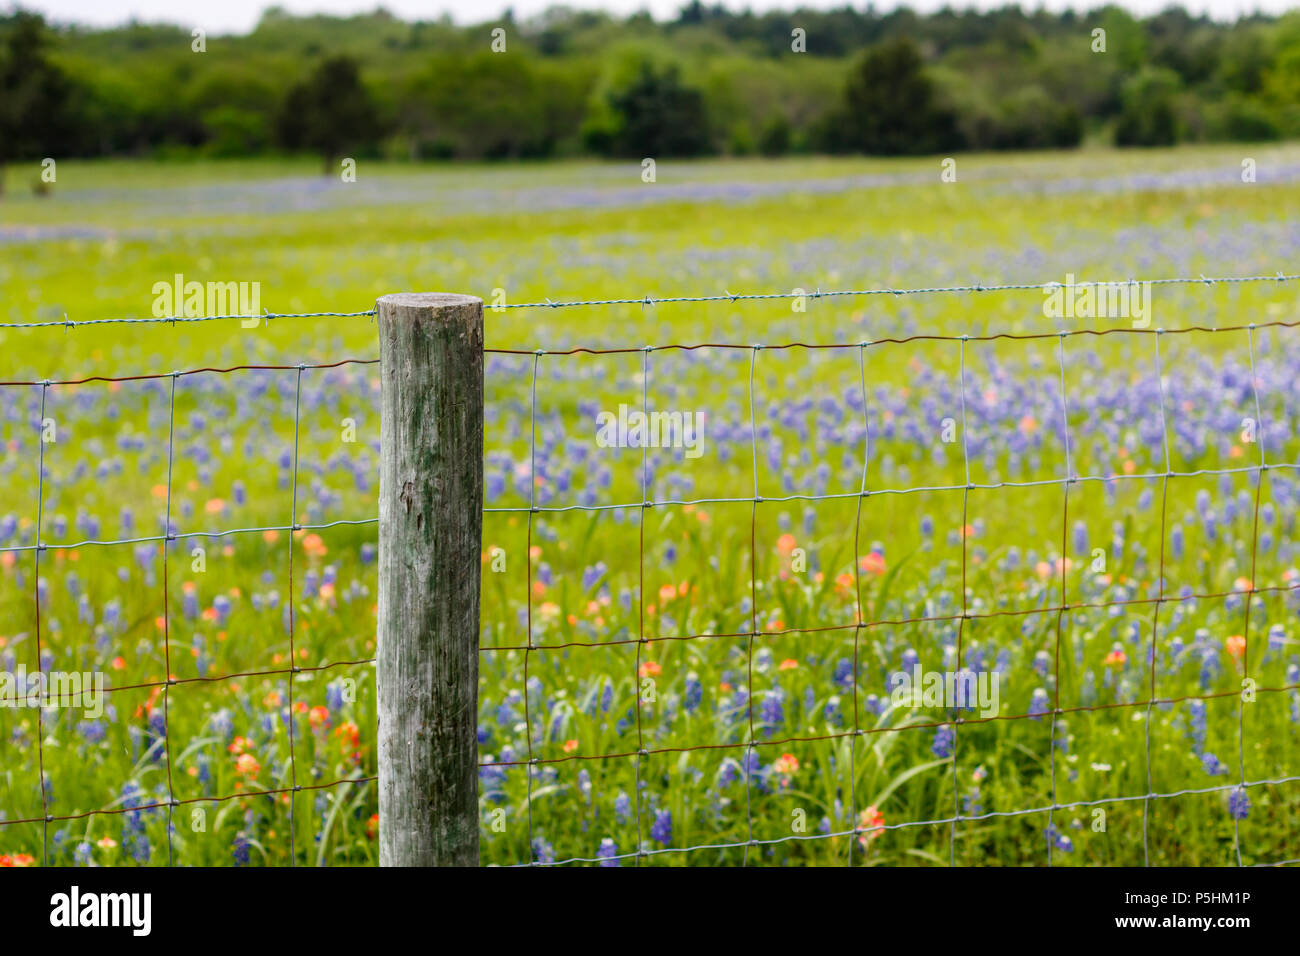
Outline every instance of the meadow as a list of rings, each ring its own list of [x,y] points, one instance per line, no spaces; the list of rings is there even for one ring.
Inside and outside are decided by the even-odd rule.
[[[320,177],[315,161],[62,162],[50,196],[20,191],[40,170],[11,169],[0,211],[0,324],[54,322],[44,329],[1,327],[0,670],[101,672],[110,686],[104,713],[0,706],[0,862],[10,865],[363,865],[376,863],[374,630],[379,369],[372,316],[61,327],[59,321],[150,316],[157,281],[258,282],[268,312],[365,312],[387,291],[462,291],[509,304],[630,297],[638,304],[488,309],[479,743],[485,864],[1254,865],[1300,858],[1300,652],[1296,618],[1300,336],[1296,281],[1153,286],[1150,334],[1125,319],[1049,319],[1042,290],[664,303],[668,296],[1242,275],[1300,272],[1300,146],[960,156],[955,183],[940,182],[940,160],[799,159],[659,162],[656,183],[642,183],[640,164],[359,165],[355,184]],[[914,669],[998,675],[998,715],[891,703],[891,675]],[[625,407],[701,414],[704,450],[600,446],[596,416]]]

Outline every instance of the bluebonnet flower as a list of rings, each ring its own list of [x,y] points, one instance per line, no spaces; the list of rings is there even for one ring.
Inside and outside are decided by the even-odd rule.
[[[945,759],[952,756],[955,735],[951,725],[942,725],[936,729],[931,749],[935,756],[941,759]]]
[[[1202,762],[1206,773],[1212,776],[1217,776],[1225,774],[1228,768],[1212,753],[1205,753],[1202,758]]]
[[[785,722],[784,699],[784,692],[779,688],[775,688],[764,693],[760,708],[760,721],[766,734],[781,727]]]
[[[544,837],[538,836],[533,839],[532,844],[532,848],[535,862],[543,864],[551,864],[555,862],[555,856],[553,847]]]
[[[242,832],[236,835],[233,846],[233,858],[237,866],[248,865],[250,857],[250,842],[245,834]]]
[[[596,564],[586,567],[583,572],[582,579],[582,587],[584,591],[592,589],[605,576],[607,569],[605,562],[599,560]]]
[[[1047,691],[1043,688],[1036,688],[1032,693],[1028,713],[1032,715],[1040,715],[1046,713],[1049,707],[1049,703]]]
[[[1045,834],[1048,840],[1055,848],[1067,853],[1073,851],[1073,844],[1069,837],[1059,832],[1055,824],[1051,824],[1045,830]]]
[[[147,862],[150,857],[152,850],[151,844],[146,834],[141,829],[123,833],[123,846],[136,862]]]
[[[338,711],[344,706],[343,685],[341,681],[336,680],[329,683],[326,688],[326,705],[332,711]]]
[[[1206,705],[1204,700],[1194,699],[1188,702],[1189,710],[1191,714],[1191,732],[1194,742],[1194,752],[1199,754],[1203,751],[1206,734]]]
[[[732,758],[728,757],[721,762],[718,773],[718,786],[725,787],[736,780],[741,776],[741,767],[739,763]]]
[[[234,726],[232,714],[228,709],[223,708],[210,716],[208,723],[211,732],[224,739],[228,738],[233,734]]]
[[[685,690],[683,697],[683,704],[687,712],[694,712],[700,705],[703,695],[703,687],[697,674],[693,671],[687,674]]]
[[[666,809],[657,810],[650,832],[651,839],[666,846],[672,838],[672,819],[671,812]]]
[[[166,724],[164,710],[160,707],[156,707],[149,713],[148,724],[147,746],[151,749],[151,759],[155,761],[161,760],[165,752],[166,740]]]
[[[629,819],[631,812],[631,802],[627,793],[621,790],[615,800],[614,807],[614,811],[617,818],[620,822],[625,822]]]
[[[1033,670],[1041,676],[1046,677],[1051,665],[1051,657],[1046,650],[1040,650],[1035,655],[1033,662]]]
[[[1171,664],[1176,666],[1181,655],[1185,649],[1185,644],[1180,636],[1175,635],[1170,641],[1169,652]]]
[[[621,864],[617,857],[617,847],[614,841],[610,838],[603,838],[596,855],[601,861],[599,866],[604,867],[617,867]]]
[[[1268,635],[1268,648],[1272,651],[1281,651],[1286,642],[1286,631],[1282,624],[1274,624],[1269,628]]]
[[[1229,814],[1233,819],[1242,820],[1247,818],[1251,807],[1251,803],[1244,787],[1239,786],[1231,791],[1229,797]]]

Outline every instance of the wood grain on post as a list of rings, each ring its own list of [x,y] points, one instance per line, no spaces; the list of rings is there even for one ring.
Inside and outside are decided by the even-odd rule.
[[[477,705],[483,455],[483,303],[475,296],[431,294],[388,294],[377,301],[382,386],[377,677],[378,705],[379,861],[382,866],[477,865],[479,852]]]

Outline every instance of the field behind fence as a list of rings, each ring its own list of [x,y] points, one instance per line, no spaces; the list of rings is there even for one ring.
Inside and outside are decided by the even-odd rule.
[[[433,233],[415,210],[382,240],[372,205],[281,211],[268,223],[166,212],[164,188],[152,229],[183,244],[173,255],[153,236],[13,238],[0,281],[8,308],[0,339],[10,357],[0,390],[5,502],[0,505],[0,672],[104,673],[104,711],[0,707],[0,855],[30,863],[198,864],[363,864],[377,862],[376,646],[381,376],[370,300],[393,289],[472,289],[486,301],[478,742],[481,860],[503,864],[1269,864],[1295,860],[1300,657],[1295,645],[1296,280],[1285,193],[1159,183],[1052,195],[1050,164],[987,172],[1012,234],[986,217],[987,187],[837,185],[831,194],[700,200],[567,210],[573,183],[548,184],[499,213],[459,214]],[[262,320],[155,321],[126,294],[210,260],[202,276],[268,275]],[[1175,278],[1150,289],[1150,323],[1128,316],[1052,317],[1048,296],[1066,278]],[[964,668],[998,689],[998,712],[890,705],[894,674],[953,675]],[[637,412],[674,429],[637,443]],[[258,239],[232,253],[227,233],[256,227]],[[60,307],[30,296],[37,288],[69,290]],[[67,229],[48,205],[40,229]],[[847,214],[843,193],[874,201]],[[89,254],[94,282],[72,281]]]

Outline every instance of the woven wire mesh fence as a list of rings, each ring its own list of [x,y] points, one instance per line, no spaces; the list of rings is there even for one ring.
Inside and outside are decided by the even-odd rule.
[[[298,773],[302,737],[328,718],[309,715],[305,702],[295,698],[295,682],[306,676],[340,673],[373,663],[373,657],[305,664],[295,591],[295,554],[305,537],[334,529],[378,525],[372,509],[355,518],[313,522],[300,520],[299,446],[304,374],[377,366],[378,359],[346,359],[324,363],[287,365],[253,364],[123,376],[100,375],[69,379],[11,380],[0,382],[5,397],[36,395],[28,408],[17,398],[9,418],[29,425],[37,447],[28,465],[34,466],[32,523],[10,520],[0,552],[6,574],[6,589],[20,586],[29,569],[28,595],[30,618],[10,607],[0,648],[7,647],[4,670],[12,677],[0,716],[9,715],[5,744],[15,748],[32,741],[23,719],[33,714],[39,816],[23,805],[16,755],[9,755],[5,805],[0,805],[0,841],[27,826],[40,827],[41,862],[51,863],[52,837],[61,825],[98,818],[132,820],[124,829],[122,847],[140,862],[184,863],[173,850],[181,825],[206,833],[209,822],[205,814],[237,801],[244,807],[253,799],[277,800],[287,812],[288,862],[295,861],[305,842],[296,829],[295,801],[310,792],[338,791],[376,779],[359,768],[335,779]],[[188,397],[193,414],[234,415],[230,408],[204,407],[211,383],[243,376],[245,380],[226,386],[231,391],[263,389],[275,398],[267,377],[288,376],[293,435],[280,470],[290,476],[283,497],[284,521],[215,529],[178,526],[200,524],[204,519],[188,514],[182,519],[174,505],[177,477],[178,394]],[[239,538],[263,540],[269,550],[284,535],[287,542],[279,545],[287,565],[283,621],[288,650],[266,666],[212,675],[202,658],[182,669],[177,658],[201,653],[176,634],[200,610],[192,581],[185,581],[182,614],[175,607],[176,564],[190,565],[190,547],[208,548]],[[86,517],[87,509],[79,508],[76,527],[69,529],[65,518],[48,514],[53,478],[49,451],[69,442],[68,431],[76,435],[75,416],[88,407],[80,390],[98,389],[91,406],[102,413],[101,424],[130,416],[122,411],[131,404],[120,392],[129,382],[141,390],[131,398],[146,408],[152,398],[165,403],[165,478],[151,489],[158,502],[158,534],[135,534],[134,501],[123,502],[122,536],[101,535],[99,519]],[[208,774],[207,764],[195,760],[191,747],[173,745],[172,718],[177,696],[217,685],[239,686],[267,680],[283,680],[284,691],[267,709],[281,720],[287,739],[286,755],[274,781],[262,782],[256,760],[245,764],[231,793],[217,793],[182,776],[178,765],[184,760],[192,774]],[[115,700],[142,698],[134,716],[145,724],[137,738],[136,768],[162,763],[167,797],[161,800],[131,780],[123,785],[119,796],[96,808],[56,811],[49,750],[90,743],[87,765],[96,759],[95,745],[104,739],[100,718],[76,725],[70,715],[96,710],[124,723],[131,719],[113,709]],[[66,583],[88,613],[71,630],[97,635],[96,642],[74,666],[94,670],[58,671],[70,659],[48,610],[52,596],[42,569],[83,559],[91,566],[86,582],[69,571]],[[130,593],[138,584],[125,574],[114,580],[112,553],[128,547],[156,594],[157,617],[128,622],[121,617],[122,601],[106,601],[98,621],[86,597],[87,590]],[[161,640],[162,677],[144,676],[151,665],[141,661],[138,678],[92,689],[92,674],[128,670],[131,666],[120,654],[108,664],[128,635],[142,631],[155,624]],[[149,845],[144,818],[160,811],[166,815],[166,856],[160,859]],[[15,455],[6,462],[12,494],[6,506],[24,510],[13,474],[27,443],[14,438],[6,449]],[[12,632],[30,623],[33,668],[14,667],[15,651],[27,633]],[[231,601],[221,592],[203,614],[223,623]],[[171,321],[167,319],[112,319],[55,323],[71,330],[79,325]],[[241,832],[235,839],[234,861],[248,863],[252,841]],[[242,758],[242,735],[229,742],[233,729],[211,742]],[[82,843],[75,858],[80,864],[105,857],[88,843]],[[31,865],[34,854],[4,853],[5,865]],[[226,514],[225,502],[209,498],[208,514]],[[115,469],[103,461],[95,478],[108,479]],[[96,846],[114,851],[119,843],[106,835]],[[50,327],[50,323],[9,324],[10,328]],[[132,448],[139,436],[125,435],[121,447]],[[357,313],[315,313],[310,315],[372,315],[374,311]],[[209,321],[236,316],[218,316],[174,321]],[[246,376],[264,377],[250,386]],[[116,789],[120,781],[101,781]],[[59,785],[73,787],[66,776]]]
[[[1242,611],[1242,631],[1232,654],[1243,678],[1251,676],[1251,660],[1259,658],[1258,614],[1252,627],[1252,605],[1270,595],[1284,598],[1300,586],[1300,582],[1257,585],[1262,497],[1268,474],[1292,474],[1298,466],[1270,447],[1255,367],[1256,339],[1268,329],[1283,334],[1300,323],[1276,321],[1214,328],[1145,329],[1115,328],[1022,334],[960,335],[918,335],[852,342],[761,344],[676,344],[611,348],[584,347],[552,351],[485,348],[486,358],[518,362],[527,376],[525,416],[510,415],[521,410],[507,403],[488,413],[526,427],[527,467],[516,469],[526,490],[525,500],[516,505],[486,505],[484,522],[522,520],[527,571],[525,600],[521,602],[523,640],[492,640],[487,621],[480,651],[483,660],[519,658],[524,689],[514,703],[522,703],[523,753],[505,749],[480,764],[486,811],[491,809],[507,775],[517,771],[523,774],[524,798],[519,811],[526,828],[528,857],[507,862],[526,865],[640,862],[668,856],[709,860],[737,850],[743,863],[768,848],[786,844],[824,842],[844,847],[844,861],[850,865],[866,859],[877,836],[893,831],[947,827],[948,863],[958,863],[959,828],[995,818],[1045,817],[1049,834],[1043,859],[1050,865],[1064,852],[1056,832],[1058,815],[1073,809],[1141,803],[1143,859],[1149,863],[1148,832],[1153,805],[1183,797],[1229,795],[1233,830],[1232,850],[1238,865],[1243,861],[1241,825],[1252,789],[1295,783],[1300,775],[1248,775],[1245,754],[1248,736],[1247,697],[1238,687],[1197,694],[1161,695],[1157,680],[1162,608],[1177,608],[1196,601],[1238,601]],[[293,535],[341,526],[377,524],[374,515],[314,524],[298,520],[298,442],[303,374],[308,371],[376,364],[376,359],[350,359],[318,365],[253,365],[134,376],[0,382],[0,388],[39,389],[42,422],[51,389],[97,383],[107,386],[131,381],[154,382],[165,387],[168,404],[167,476],[162,534],[53,543],[43,535],[46,464],[43,443],[37,464],[35,541],[0,548],[0,554],[30,557],[34,569],[32,587],[37,658],[41,659],[41,562],[54,550],[77,551],[115,545],[151,545],[164,547],[163,576],[158,602],[167,679],[137,682],[110,690],[149,690],[161,695],[161,723],[150,745],[166,762],[168,799],[61,814],[52,812],[46,794],[44,708],[36,708],[42,814],[0,819],[0,829],[23,824],[40,825],[47,856],[51,824],[96,816],[165,809],[168,816],[168,863],[172,862],[172,815],[187,804],[216,804],[258,795],[289,799],[290,859],[296,859],[293,802],[298,792],[373,782],[374,774],[300,783],[293,744],[300,711],[293,697],[293,679],[289,679],[286,727],[289,736],[288,785],[214,796],[178,797],[174,782],[168,716],[172,695],[184,693],[188,685],[300,674],[308,671],[372,663],[372,658],[331,662],[317,668],[299,666],[295,639],[293,587]],[[745,488],[725,494],[660,496],[651,491],[650,449],[644,442],[630,450],[640,461],[634,477],[640,494],[608,502],[588,497],[576,504],[554,504],[538,492],[548,488],[539,478],[539,374],[548,362],[622,356],[639,366],[640,410],[646,416],[651,410],[650,381],[655,357],[690,354],[699,351],[733,355],[742,361],[747,422],[735,444],[748,446],[750,460]],[[288,492],[288,521],[226,530],[183,532],[173,526],[172,489],[177,384],[198,376],[222,376],[242,371],[280,372],[294,376],[292,481]],[[287,666],[205,677],[175,678],[171,667],[173,612],[169,606],[166,548],[184,539],[288,533],[289,593],[287,612],[289,654]],[[959,671],[967,668],[969,634],[983,622],[1037,618],[1050,620],[1051,646],[1046,684],[1053,688],[1048,699],[1037,698],[1019,712],[976,717],[960,706],[935,719],[918,718],[901,724],[883,722],[860,679],[866,655],[879,633],[918,626],[951,628],[953,648],[951,659]],[[765,358],[813,354],[843,356],[856,368],[861,424],[842,423],[844,444],[855,444],[861,467],[854,487],[839,492],[773,493],[764,482],[759,453],[767,439],[756,415],[755,380]],[[974,349],[994,342],[1032,344],[1050,351],[1060,385],[1054,397],[1061,425],[1063,470],[1053,477],[1021,481],[986,478],[972,469],[971,428],[974,414],[967,401],[968,362]],[[654,626],[656,613],[647,590],[647,517],[672,511],[696,515],[713,506],[748,514],[739,535],[749,543],[743,563],[749,598],[741,605],[743,625],[735,629],[665,634]],[[874,480],[873,463],[880,471],[880,455],[873,447],[871,360],[888,349],[914,350],[924,344],[948,351],[956,364],[959,402],[954,431],[961,464],[955,480],[937,483],[883,485]],[[1155,468],[1099,475],[1078,467],[1087,458],[1070,445],[1072,392],[1067,386],[1067,346],[1118,335],[1148,345],[1155,373],[1158,424],[1162,438]],[[547,640],[542,622],[555,612],[536,600],[545,589],[542,563],[534,556],[535,543],[555,540],[540,536],[540,523],[571,513],[635,517],[636,550],[634,627],[618,632],[588,633],[588,639]],[[1250,462],[1222,468],[1178,468],[1168,438],[1171,414],[1166,405],[1162,344],[1176,337],[1195,334],[1244,337],[1249,361],[1248,396],[1260,434]],[[842,505],[847,520],[853,519],[850,579],[838,582],[847,600],[849,620],[790,627],[759,613],[763,588],[759,535],[763,510],[798,503]],[[961,589],[955,606],[924,607],[925,614],[882,614],[886,601],[876,605],[869,596],[871,578],[880,573],[876,549],[863,557],[862,520],[876,508],[901,509],[915,497],[950,495],[960,498],[957,546],[960,573],[951,583]],[[1061,549],[1055,559],[1046,561],[1043,589],[1034,603],[1020,607],[992,607],[971,593],[978,557],[972,541],[972,495],[1035,488],[1060,490],[1059,527],[1052,532]],[[1071,579],[1071,500],[1092,487],[1113,488],[1124,483],[1158,487],[1160,543],[1152,581],[1144,593],[1135,585],[1126,596],[1115,591],[1093,592]],[[1166,580],[1166,537],[1171,482],[1199,478],[1233,479],[1243,477],[1252,489],[1247,572],[1229,588],[1172,588]],[[728,700],[737,719],[726,740],[713,742],[663,741],[645,716],[641,692],[655,647],[712,641],[735,641],[743,650],[743,663],[736,668],[736,693]],[[624,731],[613,736],[630,744],[587,752],[565,740],[562,752],[549,745],[559,727],[552,726],[553,711],[539,712],[529,665],[541,655],[601,654],[616,648],[627,649],[628,681],[636,691]],[[764,702],[768,699],[756,685],[756,642],[793,636],[813,640],[851,637],[851,667],[841,682],[846,693],[852,693],[852,706],[841,714],[840,727],[823,733],[764,733]],[[662,829],[662,822],[643,794],[644,780],[653,773],[646,765],[660,758],[699,752],[725,754],[719,769],[744,789],[742,838],[691,840],[678,845]],[[1142,792],[1075,800],[1058,800],[1058,775],[1068,771],[1058,765],[1058,726],[1076,715],[1119,711],[1144,715],[1142,744],[1147,782]],[[1044,802],[984,812],[965,801],[958,768],[963,737],[983,725],[1015,723],[1038,720],[1045,729],[1050,793]],[[1069,641],[1072,615],[1091,610],[1113,611],[1150,613],[1149,633],[1141,639],[1141,695],[1110,702],[1076,703],[1061,699],[1062,645]],[[1221,701],[1229,704],[1236,698],[1238,770],[1231,781],[1211,786],[1162,789],[1154,785],[1152,770],[1152,711],[1178,703]],[[534,811],[535,800],[543,800],[542,811],[554,811],[555,772],[565,766],[582,767],[593,762],[631,764],[635,795],[623,810],[634,836],[633,850],[619,851],[612,842],[591,838],[597,845],[590,852],[553,853],[543,837],[550,821]],[[871,739],[923,733],[936,734],[935,753],[951,763],[951,812],[918,814],[912,819],[886,819],[859,789],[858,761],[871,754],[860,749]],[[831,771],[848,805],[820,832],[774,836],[756,826],[756,802],[778,776],[759,775],[763,753],[821,742],[838,748],[832,758],[848,765]],[[509,304],[505,308],[555,309],[578,306],[629,305],[653,306],[657,303],[795,298],[797,294],[734,295],[728,292],[720,296],[624,299]],[[889,289],[807,293],[808,298],[935,293],[971,293],[1045,289],[1044,285],[976,286],[901,290]],[[1189,278],[1153,280],[1168,284],[1284,282],[1298,277],[1282,275],[1223,279]],[[1253,700],[1295,694],[1300,680],[1287,680],[1268,686],[1252,686]],[[32,324],[10,323],[4,327],[62,326],[70,329],[84,323],[68,321]],[[576,775],[573,790],[577,794],[592,787]],[[100,320],[100,322],[170,322],[166,319]],[[371,312],[302,314],[370,316]],[[485,817],[485,834],[490,831],[490,811]],[[504,615],[504,602],[490,613]],[[489,380],[499,372],[488,363]],[[667,604],[681,596],[661,595]],[[495,452],[489,443],[487,458],[491,463]],[[485,596],[491,588],[490,577],[484,582]],[[1094,289],[1105,283],[1083,283]],[[1296,862],[1288,857],[1272,863]]]
[[[751,862],[757,855],[783,844],[835,843],[837,856],[848,865],[869,859],[873,840],[890,831],[947,827],[947,862],[959,863],[958,844],[962,828],[999,818],[1040,817],[1046,822],[1043,861],[1052,866],[1073,849],[1059,822],[1067,811],[1140,803],[1142,863],[1152,863],[1149,837],[1155,805],[1178,798],[1226,797],[1232,824],[1232,853],[1237,865],[1243,864],[1241,822],[1248,816],[1252,788],[1282,786],[1300,778],[1291,773],[1256,776],[1247,775],[1247,701],[1290,697],[1293,702],[1300,680],[1293,665],[1285,680],[1266,687],[1251,679],[1252,646],[1259,655],[1262,602],[1268,595],[1288,596],[1297,583],[1257,585],[1261,502],[1267,473],[1294,474],[1296,463],[1282,459],[1280,447],[1271,458],[1255,366],[1257,339],[1263,330],[1290,331],[1294,322],[1169,329],[1115,327],[1026,334],[950,335],[924,334],[856,342],[759,344],[715,343],[609,348],[580,347],[554,350],[487,349],[492,353],[522,360],[509,370],[526,376],[527,457],[525,501],[515,506],[487,506],[485,516],[516,516],[525,523],[525,542],[529,558],[522,641],[504,639],[483,648],[484,653],[504,657],[522,655],[523,694],[513,700],[522,707],[525,747],[484,764],[486,787],[505,801],[509,769],[521,769],[526,779],[522,813],[527,829],[528,859],[511,861],[527,865],[639,863],[670,855],[707,862]],[[748,444],[749,468],[736,468],[746,479],[732,492],[714,495],[658,494],[651,488],[647,441],[640,443],[639,493],[600,501],[587,488],[584,502],[573,504],[539,500],[538,491],[554,484],[555,437],[546,437],[551,461],[538,469],[538,417],[547,417],[547,429],[553,428],[553,417],[539,415],[539,380],[546,363],[614,356],[630,357],[639,367],[639,373],[625,376],[639,383],[639,409],[643,424],[662,403],[652,403],[650,388],[654,360],[698,351],[733,355],[740,366],[743,419],[738,445]],[[971,715],[973,697],[939,715],[897,724],[879,719],[881,706],[864,706],[866,655],[881,634],[918,626],[947,626],[953,628],[953,653],[943,666],[974,677],[967,660],[969,632],[980,623],[1031,618],[1051,620],[1052,639],[1043,684],[1052,689],[1017,712],[1005,707],[992,716]],[[789,481],[780,491],[770,486],[773,471],[780,471],[780,455],[764,456],[765,445],[772,440],[756,410],[755,373],[779,354],[839,353],[856,365],[859,421],[844,442],[858,453],[860,472],[856,487],[838,492],[790,493]],[[575,654],[607,655],[620,645],[631,650],[625,663],[633,689],[660,673],[655,659],[665,646],[734,641],[742,649],[737,692],[721,701],[712,715],[716,719],[729,708],[736,719],[729,738],[720,742],[680,741],[658,727],[664,710],[649,705],[640,688],[613,738],[623,746],[601,746],[610,735],[597,733],[594,743],[573,727],[609,708],[611,693],[599,678],[567,703],[564,696],[573,692],[572,682],[559,681],[549,692],[542,682],[530,682],[530,670],[539,655],[559,658],[553,669],[584,670]],[[1063,446],[1057,475],[1026,481],[982,478],[973,473],[968,414],[968,364],[972,349],[1000,343],[1036,346],[1049,352],[1058,382],[1054,395]],[[1154,468],[1129,468],[1119,473],[1089,473],[1071,446],[1071,391],[1067,386],[1067,350],[1093,348],[1095,340],[1116,336],[1146,345],[1154,374],[1159,453]],[[881,424],[870,419],[876,400],[869,386],[871,361],[903,363],[906,352],[923,344],[951,351],[956,367],[958,407],[953,431],[961,459],[956,480],[933,484],[873,480],[873,464],[880,465],[871,443]],[[670,634],[651,626],[656,593],[665,594],[647,581],[647,569],[657,573],[664,560],[662,547],[648,555],[647,526],[665,511],[697,511],[709,507],[728,510],[745,525],[739,542],[713,541],[713,548],[739,547],[744,552],[748,591],[741,628],[681,628]],[[577,512],[632,517],[626,550],[635,552],[633,625],[617,634],[588,632],[585,636],[546,627],[537,600],[551,589],[551,570],[540,560],[536,523]],[[1254,460],[1238,461],[1226,467],[1181,467],[1170,447],[1169,432],[1173,425],[1167,399],[1162,343],[1188,335],[1210,336],[1203,344],[1214,350],[1217,338],[1243,337],[1249,364],[1248,413],[1261,434],[1243,439]],[[798,503],[847,504],[844,519],[852,524],[851,579],[845,588],[851,595],[851,618],[841,623],[813,623],[797,627],[770,618],[764,606],[776,604],[770,581],[764,582],[762,551],[771,549],[771,537],[760,547],[762,511]],[[866,578],[882,572],[884,561],[875,544],[864,557],[863,521],[871,509],[905,512],[914,496],[933,498],[945,494],[960,496],[959,572],[953,583],[961,599],[947,611],[926,607],[923,614],[884,614],[865,600]],[[1045,575],[1047,585],[1033,604],[1015,609],[975,600],[968,577],[972,569],[972,495],[1038,488],[1060,491],[1055,536],[1060,551]],[[1217,478],[1224,481],[1245,480],[1252,486],[1248,517],[1251,531],[1245,571],[1229,588],[1171,588],[1166,571],[1170,483]],[[1123,484],[1155,486],[1160,544],[1148,587],[1103,591],[1080,584],[1071,556],[1079,549],[1071,547],[1075,503],[1089,486],[1110,489]],[[854,702],[837,727],[821,733],[784,718],[783,693],[772,678],[755,679],[755,642],[802,636],[809,642],[828,642],[838,635],[851,637],[851,663],[844,689]],[[958,770],[963,737],[982,725],[1015,723],[1040,720],[1046,727],[1045,762],[1051,790],[1041,802],[987,811],[972,805]],[[1216,700],[1229,704],[1236,698],[1237,779],[1207,786],[1158,787],[1152,777],[1152,712],[1179,704],[1203,707]],[[860,741],[902,734],[935,734],[933,752],[951,764],[951,812],[888,820],[861,790],[857,762],[864,758]],[[1061,663],[1063,642],[1069,648],[1070,617],[1088,611],[1146,615],[1148,625],[1138,648],[1130,649],[1143,691],[1127,699],[1086,703],[1062,699]],[[1241,604],[1240,633],[1230,639],[1229,650],[1243,679],[1243,686],[1197,693],[1162,693],[1156,678],[1160,661],[1168,655],[1160,644],[1163,628],[1168,631],[1170,610],[1216,600]],[[1122,714],[1132,711],[1141,719],[1143,735],[1135,744],[1132,759],[1145,763],[1146,786],[1137,792],[1085,799],[1058,799],[1058,775],[1077,771],[1064,765],[1062,732],[1067,719],[1098,713]],[[707,784],[720,790],[737,781],[744,786],[739,836],[721,840],[674,838],[674,815],[683,809],[669,794],[693,770],[681,757],[703,753],[728,754],[714,773],[705,773]],[[756,806],[760,789],[766,795],[803,788],[796,780],[815,759],[821,769],[825,757],[806,749],[802,760],[785,751],[820,742],[840,745],[831,751],[829,776],[836,795],[848,805],[827,813],[817,833],[790,826],[790,802],[817,805],[805,791],[801,800],[775,804],[782,809],[774,815],[769,799],[760,828]],[[626,298],[560,302],[546,301],[514,306],[502,303],[497,308],[554,309],[579,306],[638,305],[647,308],[670,302],[735,302],[750,299],[815,299],[845,295],[904,295],[920,292],[978,293],[987,291],[1050,290],[1050,285],[983,286],[977,285],[919,290],[860,290],[841,293],[816,291],[772,294]],[[615,828],[619,807],[601,812],[592,796],[593,780],[586,770],[560,772],[564,766],[602,765],[611,761],[631,762],[636,797],[620,794],[622,815],[633,818],[626,834],[631,850],[622,849],[614,839],[601,839],[598,827]],[[588,852],[562,852],[547,839],[566,812],[582,816]],[[690,708],[689,699],[703,696],[697,676],[677,674],[666,707],[670,723],[672,709]],[[702,380],[713,392],[696,400],[716,407],[723,402],[719,368],[709,367]],[[559,535],[568,544],[592,538],[578,523]],[[802,715],[823,711],[822,696],[809,697]],[[667,758],[677,761],[670,770],[646,770],[647,764]],[[1216,283],[1202,277],[1162,280],[1165,284]],[[1244,282],[1289,281],[1289,275],[1247,277]],[[1269,649],[1275,652],[1287,642],[1272,630]],[[544,824],[534,810],[534,800],[540,797],[548,818]],[[655,776],[664,789],[651,796],[646,778]],[[781,665],[804,666],[810,661],[792,656]],[[1206,763],[1208,775],[1222,776],[1224,768]],[[596,674],[610,669],[604,662],[590,665]],[[567,803],[555,796],[565,790],[574,795]],[[678,602],[685,591],[666,597],[667,602]],[[1286,859],[1267,862],[1288,864],[1296,854],[1290,851]],[[886,478],[898,478],[898,468],[890,468]],[[600,369],[594,376],[611,376],[610,369]],[[552,744],[564,739],[563,753]],[[694,832],[709,829],[695,821]],[[810,360],[795,358],[796,366]],[[1232,453],[1245,457],[1242,447]],[[848,767],[834,768],[836,760]]]

